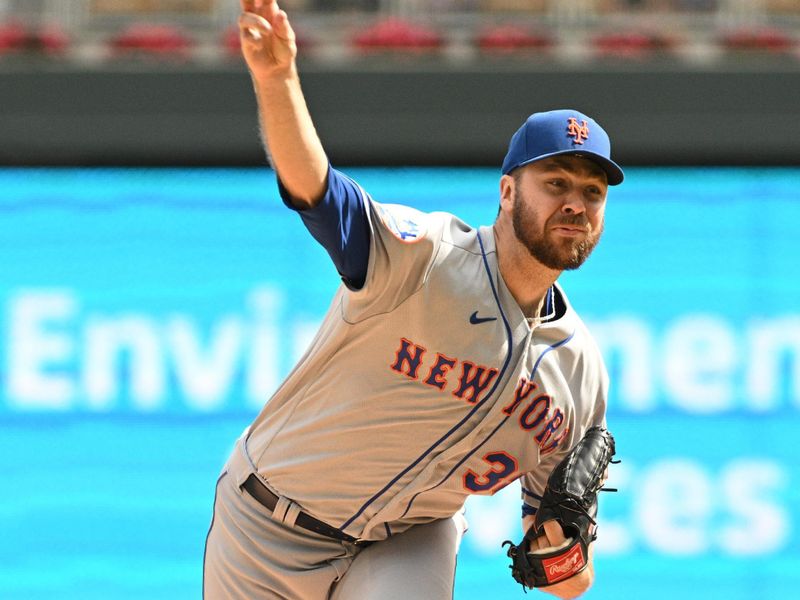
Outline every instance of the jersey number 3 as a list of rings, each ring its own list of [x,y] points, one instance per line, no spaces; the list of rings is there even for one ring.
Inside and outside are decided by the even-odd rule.
[[[463,477],[463,484],[466,489],[474,493],[487,492],[494,493],[512,481],[518,466],[518,462],[514,457],[503,451],[495,451],[485,454],[483,460],[491,467],[485,473],[479,474],[472,470],[467,470]]]

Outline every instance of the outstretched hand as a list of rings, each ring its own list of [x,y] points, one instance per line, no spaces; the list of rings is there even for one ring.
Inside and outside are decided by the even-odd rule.
[[[297,51],[295,34],[288,19],[287,13],[279,8],[276,0],[239,0],[243,11],[238,20],[242,52],[252,76],[257,80],[286,73],[293,67]]]

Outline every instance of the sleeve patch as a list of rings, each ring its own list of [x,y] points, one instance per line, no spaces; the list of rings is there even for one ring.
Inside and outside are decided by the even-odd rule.
[[[396,238],[405,243],[414,243],[422,239],[427,232],[427,229],[429,216],[415,209],[399,205],[382,205],[374,203],[378,215],[385,228],[393,234]]]

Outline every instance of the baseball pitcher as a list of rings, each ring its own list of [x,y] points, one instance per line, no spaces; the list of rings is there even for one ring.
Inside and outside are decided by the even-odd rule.
[[[457,551],[465,526],[462,507],[469,494],[493,494],[513,481],[521,480],[524,539],[507,543],[512,576],[524,586],[565,598],[580,596],[593,582],[592,543],[596,537],[597,496],[614,453],[614,440],[605,428],[607,377],[598,348],[557,282],[560,272],[581,266],[602,234],[608,187],[623,182],[622,170],[611,160],[609,136],[592,118],[572,109],[531,114],[511,139],[499,183],[499,211],[494,224],[475,228],[447,213],[423,213],[410,207],[377,202],[354,181],[331,166],[313,126],[297,75],[295,38],[290,21],[274,0],[242,0],[241,45],[254,85],[264,141],[287,209],[296,211],[312,236],[326,249],[342,281],[321,326],[306,353],[239,440],[218,481],[204,564],[204,597],[210,600],[277,598],[305,600],[451,599]]]

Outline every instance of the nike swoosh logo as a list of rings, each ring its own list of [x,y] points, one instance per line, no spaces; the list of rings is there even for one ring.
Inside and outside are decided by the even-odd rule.
[[[472,313],[468,321],[472,324],[479,324],[491,321],[497,320],[497,317],[488,317],[484,318],[478,317],[477,311]]]

